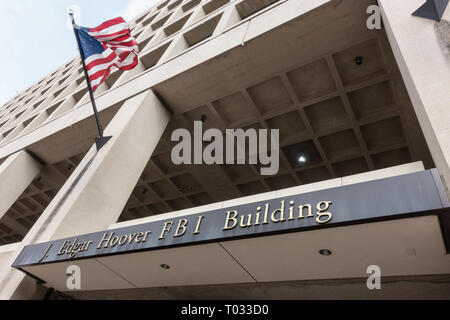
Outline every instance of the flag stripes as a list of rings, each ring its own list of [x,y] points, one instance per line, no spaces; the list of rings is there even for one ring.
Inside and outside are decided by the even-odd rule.
[[[120,17],[105,22],[99,26],[94,28],[78,28],[80,36],[83,54],[85,61],[86,67],[93,91],[95,91],[108,77],[113,67],[124,71],[132,69],[138,64],[138,45],[135,39],[131,36],[128,24]]]

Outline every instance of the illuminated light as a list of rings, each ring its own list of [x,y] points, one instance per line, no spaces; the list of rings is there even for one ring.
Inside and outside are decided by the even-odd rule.
[[[303,164],[307,162],[307,158],[303,155],[298,158],[298,162]]]

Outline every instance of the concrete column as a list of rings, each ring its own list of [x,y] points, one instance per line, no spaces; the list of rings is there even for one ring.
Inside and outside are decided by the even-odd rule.
[[[105,130],[105,135],[114,136],[98,153],[94,145],[44,212],[23,241],[10,262],[10,266],[24,246],[32,243],[49,241],[55,239],[104,230],[117,221],[139,178],[146,166],[164,131],[170,119],[170,115],[155,95],[150,90],[127,100]],[[25,276],[21,272],[11,269],[5,278],[0,279],[0,299],[28,299],[31,295],[21,293],[28,292],[33,292],[32,288],[27,290],[23,288],[31,283],[24,280]]]
[[[8,245],[0,246],[0,278],[4,275],[8,268],[8,261],[9,263],[11,257],[15,252],[19,246],[19,244],[17,243],[16,243]]]
[[[447,9],[441,22],[415,17],[410,15],[426,1],[422,0],[379,0],[385,28],[391,45],[414,107],[416,113],[436,165],[446,185],[449,196],[450,178],[450,50],[448,42],[450,35],[450,8]]]
[[[42,169],[42,165],[34,159],[25,151],[19,151],[19,152],[8,157],[0,166],[0,220],[17,200],[36,177]]]

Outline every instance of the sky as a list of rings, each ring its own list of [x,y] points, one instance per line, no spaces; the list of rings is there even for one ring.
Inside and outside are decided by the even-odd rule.
[[[77,24],[88,27],[94,27],[107,20],[120,16],[129,21],[161,0],[0,0],[0,28],[1,32],[0,69],[0,106],[4,105],[9,100],[78,55],[77,46],[73,31],[68,23],[68,8],[74,6],[79,9],[80,13],[77,19]]]

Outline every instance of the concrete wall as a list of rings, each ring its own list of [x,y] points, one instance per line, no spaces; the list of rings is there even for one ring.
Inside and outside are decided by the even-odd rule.
[[[450,184],[450,56],[448,51],[450,30],[450,11],[448,7],[442,21],[438,22],[432,20],[414,17],[410,14],[423,4],[424,0],[403,0],[399,1],[379,0],[381,8],[386,31],[418,118],[434,160],[439,171],[446,185],[448,195]]]

